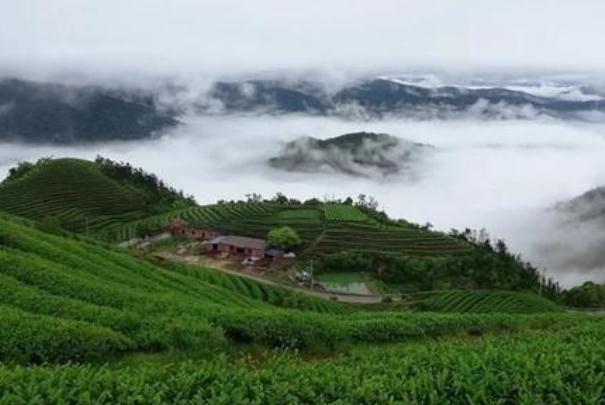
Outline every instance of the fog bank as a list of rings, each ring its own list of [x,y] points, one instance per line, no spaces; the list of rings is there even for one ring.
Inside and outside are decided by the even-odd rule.
[[[117,160],[127,161],[155,173],[172,185],[194,195],[200,203],[211,203],[221,199],[242,199],[246,193],[257,192],[269,198],[279,191],[296,198],[340,198],[364,193],[375,196],[389,215],[421,223],[431,222],[439,229],[487,228],[493,236],[505,238],[513,250],[518,251],[567,285],[574,284],[586,278],[605,280],[604,266],[597,261],[587,262],[577,259],[598,248],[599,229],[573,228],[559,222],[550,208],[560,201],[566,201],[598,185],[605,184],[605,126],[593,125],[584,126],[537,120],[497,122],[465,121],[443,122],[384,121],[362,123],[327,118],[287,116],[281,117],[212,116],[185,119],[185,124],[158,140],[130,143],[118,143],[79,147],[0,145],[0,175],[4,176],[9,167],[21,160],[33,160],[43,156],[74,156],[92,159],[98,154]],[[358,178],[336,173],[292,173],[269,167],[266,160],[279,153],[284,143],[302,136],[311,136],[322,139],[356,131],[387,133],[400,138],[436,146],[429,157],[416,162],[415,176],[390,176],[383,178]]]

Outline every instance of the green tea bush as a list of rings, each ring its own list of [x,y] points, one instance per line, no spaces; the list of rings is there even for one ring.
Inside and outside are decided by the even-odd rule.
[[[87,323],[33,314],[6,307],[0,307],[0,361],[30,363],[59,362],[92,360],[106,358],[116,355],[132,348],[134,343],[126,337],[109,329]]]

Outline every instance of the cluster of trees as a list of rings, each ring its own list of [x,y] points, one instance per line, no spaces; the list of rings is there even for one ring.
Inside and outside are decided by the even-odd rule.
[[[267,236],[267,239],[271,245],[286,249],[287,249],[302,245],[302,241],[297,232],[292,228],[288,226],[284,226],[270,230]]]
[[[303,205],[314,206],[322,204],[322,201],[316,198],[305,200],[301,200],[294,198],[290,198],[278,191],[272,198],[265,198],[259,193],[250,193],[245,195],[246,199],[238,201],[236,202],[249,203],[274,203],[282,205],[287,205],[298,206]],[[220,203],[228,203],[224,199],[217,202]],[[233,203],[237,201],[229,201]]]
[[[162,212],[168,208],[173,208],[184,207],[197,204],[194,197],[189,195],[185,196],[183,192],[167,185],[154,174],[147,173],[143,169],[133,167],[129,163],[117,162],[97,155],[95,161],[105,175],[121,182],[126,182],[139,188],[144,190],[147,195],[147,205],[155,211]]]
[[[551,279],[545,278],[537,268],[509,251],[504,241],[499,240],[494,243],[487,237],[481,239],[473,232],[466,230],[462,232],[453,231],[451,235],[472,245],[473,249],[468,254],[457,256],[431,257],[412,257],[400,255],[386,255],[350,252],[340,252],[320,258],[320,267],[334,271],[356,271],[370,273],[387,283],[412,285],[421,290],[429,290],[445,288],[484,288],[526,291],[530,290],[554,300],[559,300],[561,296],[560,286]]]
[[[16,166],[9,169],[8,176],[6,177],[6,181],[10,181],[19,179],[23,177],[34,169],[42,166],[49,162],[53,157],[44,157],[37,160],[36,163],[26,162],[28,161],[19,162]]]
[[[379,204],[376,198],[365,194],[361,194],[355,199],[348,197],[344,199],[330,198],[327,197],[322,200],[315,198],[304,200],[289,197],[279,191],[272,198],[265,198],[259,193],[249,193],[245,195],[246,200],[241,200],[236,202],[275,203],[283,205],[299,205],[317,206],[325,203],[349,205],[358,207],[358,208],[374,212],[384,219],[393,222],[398,222],[388,218],[387,214],[381,211],[378,211]],[[219,200],[218,203],[228,203],[224,200]],[[237,201],[229,201],[233,203]]]
[[[580,286],[574,287],[564,292],[563,297],[563,302],[568,306],[590,308],[605,308],[605,285],[589,281]]]

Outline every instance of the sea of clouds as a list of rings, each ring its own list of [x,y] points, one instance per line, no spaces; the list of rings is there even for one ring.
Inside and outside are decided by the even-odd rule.
[[[565,222],[553,208],[556,203],[569,200],[598,185],[605,185],[605,125],[568,123],[548,120],[486,122],[477,120],[431,121],[386,120],[371,122],[351,121],[322,117],[274,116],[230,116],[193,116],[183,119],[183,124],[159,139],[126,143],[108,143],[84,146],[32,146],[17,144],[0,144],[0,177],[19,161],[36,159],[45,156],[94,158],[97,154],[116,160],[126,161],[156,174],[173,186],[195,196],[199,203],[211,203],[221,199],[243,199],[245,194],[255,192],[269,198],[279,191],[295,198],[342,198],[363,193],[376,197],[387,214],[420,223],[431,222],[437,229],[446,231],[452,228],[486,228],[493,237],[504,238],[512,249],[541,267],[565,285],[571,285],[589,279],[605,281],[605,258],[599,256],[605,237],[605,228],[593,224],[579,225]],[[322,139],[358,131],[387,133],[406,140],[435,146],[431,153],[415,163],[414,176],[358,177],[336,173],[291,173],[270,167],[266,160],[279,154],[285,143],[303,136],[311,136]]]

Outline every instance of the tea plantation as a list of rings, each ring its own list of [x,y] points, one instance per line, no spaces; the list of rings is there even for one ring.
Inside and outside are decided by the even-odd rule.
[[[163,230],[172,218],[178,218],[242,235],[261,236],[276,226],[287,225],[296,229],[304,242],[300,255],[314,257],[338,251],[394,256],[397,267],[454,257],[469,255],[477,248],[464,240],[406,224],[382,222],[356,206],[339,204],[286,204],[274,202],[224,203],[201,207],[145,176],[138,182],[125,181],[97,163],[61,159],[30,167],[0,185],[0,404],[93,403],[99,404],[288,403],[601,403],[605,402],[604,317],[568,313],[555,303],[530,291],[444,290],[401,292],[399,301],[368,306],[318,298],[203,267],[176,263],[117,247],[115,243],[144,231]],[[509,257],[501,250],[487,253],[495,264],[505,265]],[[111,170],[132,170],[110,164]]]

